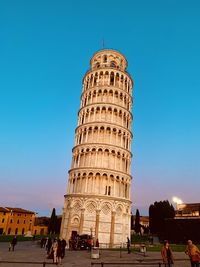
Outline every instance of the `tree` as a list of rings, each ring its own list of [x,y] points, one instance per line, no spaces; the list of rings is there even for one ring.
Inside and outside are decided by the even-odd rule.
[[[159,236],[163,234],[165,230],[165,219],[170,218],[174,218],[175,214],[175,212],[174,207],[170,204],[168,200],[164,200],[166,201],[154,202],[154,204],[151,204],[149,208],[149,222],[150,232],[153,234],[158,234]]]
[[[135,224],[135,231],[137,234],[140,233],[141,229],[140,220],[140,216],[138,208],[136,211]]]
[[[131,211],[131,230],[134,230],[134,217]]]
[[[49,234],[55,234],[57,231],[56,232],[57,228],[57,218],[55,208],[53,208],[51,216],[49,222],[48,230]]]

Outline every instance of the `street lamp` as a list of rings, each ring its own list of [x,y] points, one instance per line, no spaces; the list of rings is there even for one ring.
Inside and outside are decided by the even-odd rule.
[[[93,231],[93,227],[90,227],[91,238],[92,240]]]

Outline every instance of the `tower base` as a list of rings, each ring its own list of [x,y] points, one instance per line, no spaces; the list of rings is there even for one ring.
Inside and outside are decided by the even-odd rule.
[[[127,241],[127,237],[131,238],[130,237],[131,204],[131,201],[119,198],[104,196],[91,195],[87,196],[79,194],[69,194],[65,196],[65,201],[62,220],[60,236],[68,242],[72,235],[73,234],[87,234],[91,236],[94,243],[98,239],[101,247],[117,247],[124,246]]]

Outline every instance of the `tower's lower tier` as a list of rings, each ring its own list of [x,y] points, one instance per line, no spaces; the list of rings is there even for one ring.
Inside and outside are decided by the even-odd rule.
[[[116,247],[121,245],[127,242],[127,237],[131,238],[130,237],[131,204],[131,201],[124,199],[105,196],[90,195],[80,194],[69,194],[65,196],[65,201],[62,220],[60,236],[68,242],[70,238],[73,234],[86,234],[91,235],[94,242],[98,238],[101,247]]]

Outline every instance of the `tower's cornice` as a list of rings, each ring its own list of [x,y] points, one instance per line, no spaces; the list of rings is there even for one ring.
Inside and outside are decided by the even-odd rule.
[[[129,177],[130,177],[131,181],[132,179],[132,175],[128,173],[117,170],[116,170],[109,168],[93,167],[89,167],[83,166],[85,167],[80,167],[72,168],[68,171],[68,175],[69,174],[74,171],[79,170],[87,170],[93,172],[91,171],[100,172],[113,172],[121,175],[125,175]]]
[[[98,143],[92,142],[90,143],[88,142],[84,144],[80,144],[73,147],[72,152],[74,152],[74,150],[80,147],[88,147],[86,146],[94,147],[98,147],[98,146],[107,148],[107,149],[109,148],[110,150],[119,149],[123,151],[125,152],[123,153],[128,153],[131,158],[132,158],[133,155],[132,152],[120,146],[114,145],[107,143]]]
[[[114,49],[110,49],[109,48],[105,49],[101,49],[94,53],[90,61],[90,65],[92,61],[94,57],[95,57],[99,54],[106,53],[108,54],[109,53],[117,54],[125,60],[126,64],[127,67],[128,65],[128,63],[125,56],[119,51]]]
[[[85,77],[89,74],[95,72],[93,73],[105,70],[109,71],[107,70],[118,72],[120,72],[128,76],[128,78],[131,80],[132,84],[132,88],[134,85],[134,81],[130,75],[129,72],[114,68],[115,67],[108,66],[104,66],[106,67],[101,67],[97,69],[90,69],[87,71],[86,72],[84,75],[83,80],[82,78],[82,83],[84,83]]]
[[[133,134],[132,131],[127,128],[114,123],[105,122],[101,122],[97,121],[99,122],[88,122],[80,125],[76,127],[75,132],[76,133],[79,128],[90,126],[95,126],[97,125],[106,127],[105,126],[107,125],[111,127],[116,127],[117,129],[120,128],[124,130],[125,131],[130,132],[128,133],[132,136],[130,137],[133,138]]]
[[[131,98],[131,102],[133,102],[133,96],[131,94],[124,90],[115,86],[107,85],[98,85],[91,87],[86,90],[83,91],[80,98],[81,100],[83,96],[87,93],[91,91],[91,92],[95,90],[106,90],[104,89],[109,90],[118,91],[122,93],[124,93],[129,97]]]
[[[133,117],[132,112],[131,112],[127,109],[120,105],[114,103],[108,102],[105,103],[101,102],[97,102],[89,104],[88,104],[85,106],[79,109],[78,113],[78,117],[80,113],[82,110],[89,108],[87,107],[95,107],[99,105],[104,106],[112,106],[117,107],[121,109],[124,109],[122,110],[129,113],[130,116],[131,114],[131,119],[133,119]]]
[[[67,197],[78,197],[79,199],[82,198],[86,198],[91,199],[89,198],[98,199],[99,196],[99,199],[106,200],[110,200],[108,201],[112,200],[126,203],[128,204],[130,204],[133,202],[129,199],[120,197],[107,196],[109,195],[95,194],[97,195],[90,193],[92,194],[87,193],[83,194],[85,193],[69,193],[71,194],[66,194],[64,195],[65,199]]]

